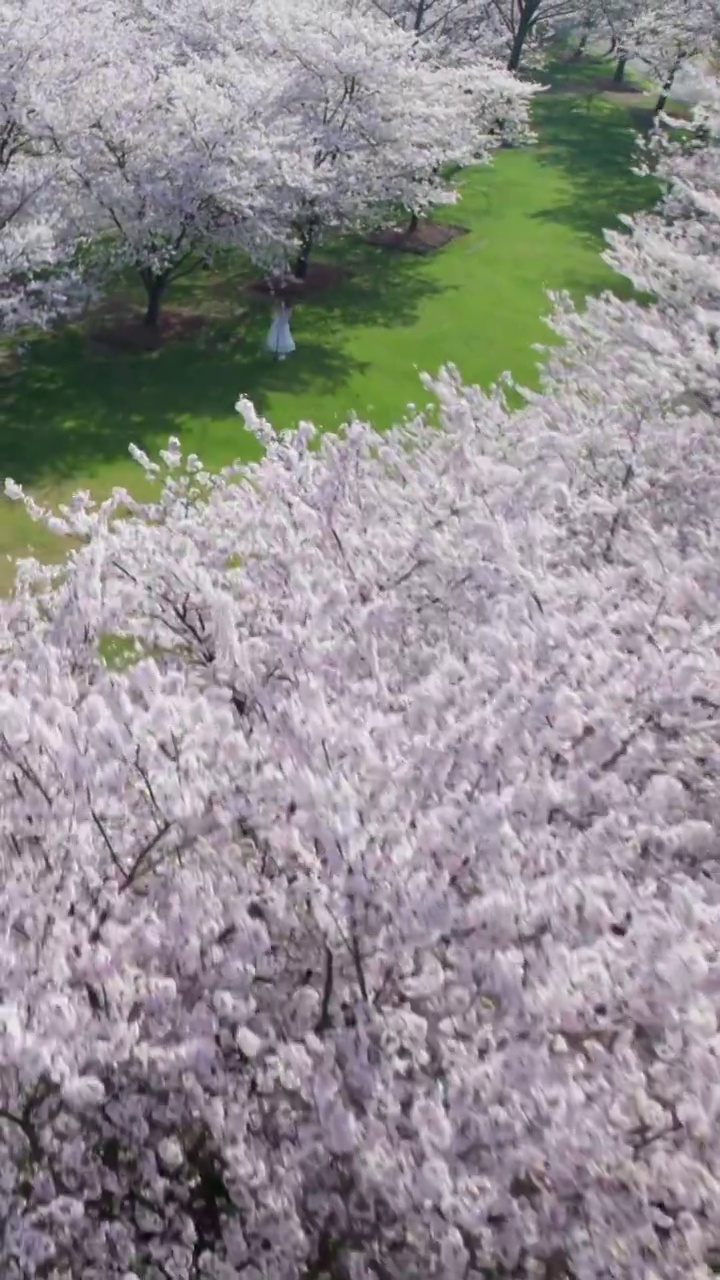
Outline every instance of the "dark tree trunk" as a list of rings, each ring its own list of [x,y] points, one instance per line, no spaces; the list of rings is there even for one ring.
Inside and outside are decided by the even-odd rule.
[[[608,49],[603,56],[607,58],[614,54],[617,48],[618,40],[617,42],[617,37],[613,35]]]
[[[302,249],[295,259],[295,265],[292,269],[292,273],[296,280],[307,280],[307,266],[309,266],[309,255]]]
[[[293,270],[293,274],[297,280],[306,280],[310,257],[314,243],[315,233],[315,228],[311,226],[302,230],[300,237],[300,250],[295,262]]]
[[[426,0],[418,0],[413,27],[415,34],[418,35],[422,34],[426,5]]]
[[[670,72],[662,86],[661,91],[654,109],[653,115],[656,117],[663,112],[667,104],[671,89],[679,66],[677,64]]]
[[[411,212],[409,223],[405,233],[410,235],[417,231],[419,223],[418,216],[415,212]]]
[[[571,60],[576,60],[581,58],[585,51],[589,37],[589,33],[585,32],[581,37],[577,46],[571,56]]]
[[[293,276],[299,280],[305,280],[308,272],[310,249],[303,246],[296,259],[293,269]]]
[[[162,276],[156,276],[152,273],[144,271],[140,273],[146,291],[147,305],[143,321],[144,327],[158,329],[162,300],[167,282],[166,278]]]
[[[661,91],[654,109],[653,114],[656,117],[664,111],[668,101],[670,85],[666,82]]]
[[[511,51],[507,66],[507,70],[516,71],[519,66],[523,49],[529,30],[529,25],[525,23],[521,20],[514,37]]]
[[[613,76],[613,84],[619,84],[623,83],[627,61],[628,61],[628,55],[622,54],[618,59]]]
[[[525,43],[525,33],[521,27],[518,27],[518,31],[515,32],[515,36],[510,53],[510,57],[507,61],[507,71],[514,72],[519,69],[521,55],[523,55],[523,46]]]

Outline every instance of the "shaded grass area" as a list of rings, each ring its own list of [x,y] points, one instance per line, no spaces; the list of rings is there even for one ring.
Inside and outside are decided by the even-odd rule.
[[[652,181],[632,171],[639,160],[637,138],[651,127],[653,110],[643,103],[644,95],[617,94],[594,90],[593,86],[607,75],[609,64],[603,59],[588,58],[581,61],[557,61],[548,68],[544,81],[551,89],[538,97],[535,110],[536,125],[542,141],[537,153],[538,163],[549,170],[562,173],[567,183],[567,198],[534,212],[535,219],[564,222],[571,232],[596,249],[603,241],[603,229],[617,226],[621,215],[630,214],[658,197],[659,189]],[[575,92],[565,92],[568,85],[575,86]],[[585,92],[577,91],[585,83]]]
[[[127,456],[131,441],[152,454],[174,433],[212,469],[259,453],[233,409],[237,396],[246,394],[277,427],[288,428],[305,418],[332,430],[354,410],[384,428],[402,416],[408,404],[428,401],[417,374],[453,360],[466,381],[489,385],[507,368],[526,385],[534,383],[537,357],[532,344],[548,341],[546,290],[568,289],[578,301],[607,287],[627,296],[631,289],[601,261],[602,228],[615,224],[617,212],[631,212],[655,198],[654,184],[631,173],[635,127],[626,109],[599,95],[563,92],[563,63],[547,69],[551,89],[536,104],[539,145],[524,151],[502,151],[491,167],[468,171],[462,178],[462,201],[437,216],[468,227],[468,234],[429,257],[393,253],[356,239],[325,247],[317,256],[341,264],[352,273],[334,292],[307,299],[295,309],[292,325],[298,351],[284,363],[273,362],[261,348],[269,322],[269,304],[246,290],[255,273],[237,258],[179,283],[168,296],[168,307],[204,314],[207,324],[189,339],[146,354],[107,354],[93,347],[83,326],[34,340],[26,358],[0,381],[0,476],[12,475],[43,502],[64,501],[79,487],[101,497],[120,484],[141,497],[145,490],[137,468]],[[8,587],[13,571],[8,559],[31,550],[42,558],[54,558],[59,544],[34,525],[17,506],[0,497],[0,590]],[[571,75],[597,76],[598,59],[570,66]],[[140,292],[131,290],[121,301],[141,305]]]
[[[601,96],[618,107],[627,108],[632,127],[643,131],[650,128],[654,110],[661,88],[649,75],[643,76],[630,63],[626,68],[623,80],[617,86],[612,81],[617,62],[617,56],[588,51],[578,58],[573,55],[573,44],[558,42],[556,55],[537,78],[542,79],[557,93],[587,95],[593,101]],[[665,108],[665,113],[686,119],[690,113],[687,105],[671,95]]]

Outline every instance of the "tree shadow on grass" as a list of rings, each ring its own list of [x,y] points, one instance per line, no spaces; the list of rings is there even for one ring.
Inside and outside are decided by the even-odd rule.
[[[81,327],[37,338],[20,370],[3,381],[0,411],[0,482],[6,475],[27,486],[53,485],[91,474],[98,468],[127,459],[130,442],[153,454],[172,434],[183,435],[183,423],[197,419],[227,423],[239,394],[250,397],[259,413],[266,411],[269,395],[279,390],[298,398],[297,417],[302,417],[302,396],[338,393],[349,378],[367,372],[368,364],[347,351],[346,334],[355,325],[408,326],[416,320],[420,303],[443,289],[423,269],[424,263],[368,246],[358,239],[317,254],[343,264],[353,274],[333,293],[303,301],[296,331],[297,350],[288,361],[276,362],[262,348],[270,317],[269,302],[249,296],[244,285],[258,273],[238,260],[233,276],[225,263],[222,278],[201,272],[168,296],[168,307],[189,306],[208,313],[208,324],[190,339],[147,354],[106,354],[93,349]],[[237,435],[232,432],[233,457],[257,457],[258,446],[237,421]]]
[[[599,292],[610,292],[621,301],[650,302],[651,296],[638,292],[626,277],[616,274],[599,290],[593,290],[589,295],[587,280],[581,276],[575,276],[567,275],[563,283],[563,291],[569,294],[577,308],[582,310],[588,296],[597,296]],[[550,307],[545,314],[550,314]]]
[[[292,359],[278,364],[258,348],[256,336],[240,335],[236,349],[220,339],[212,350],[212,338],[226,337],[215,329],[208,331],[203,342],[177,344],[150,356],[91,354],[81,333],[69,332],[34,347],[29,365],[6,388],[0,420],[0,476],[11,475],[19,483],[61,482],[126,457],[131,442],[153,453],[173,433],[181,436],[184,418],[228,419],[239,394],[248,395],[262,414],[270,392],[279,388],[298,394],[336,387],[358,368],[357,362],[337,350],[309,342]],[[238,455],[247,456],[254,452],[250,438],[245,439],[238,419]]]
[[[615,62],[611,59],[585,54],[578,58],[570,57],[567,51],[551,59],[540,69],[533,73],[534,78],[549,87],[551,91],[558,93],[575,92],[590,92],[600,79],[612,74]]]
[[[312,261],[319,263],[330,263],[347,273],[331,290],[310,294],[299,303],[305,313],[334,315],[338,335],[353,325],[393,327],[412,325],[417,318],[419,304],[444,289],[423,270],[425,260],[415,255],[401,254],[369,243],[361,236],[349,236],[327,240],[318,246]],[[245,310],[249,307],[269,310],[269,298],[259,298],[247,288],[262,279],[262,272],[240,256],[230,257],[215,273],[198,272],[175,286],[167,304],[172,307],[177,301],[194,306],[205,313],[208,288],[215,294],[234,299],[236,308]]]
[[[619,215],[633,213],[655,202],[660,194],[657,182],[631,171],[638,160],[636,144],[638,116],[604,101],[588,97],[563,97],[549,93],[540,96],[535,111],[540,138],[538,154],[539,163],[561,170],[569,182],[571,192],[570,197],[551,207],[536,212],[533,217],[569,226],[596,247],[603,244],[603,230],[619,226]]]
[[[646,86],[638,77],[631,65],[626,71],[623,80],[618,84],[614,83],[613,77],[617,62],[617,56],[585,53],[579,57],[568,57],[567,53],[549,60],[544,67],[536,72],[536,78],[556,94],[582,94],[595,95],[599,92],[610,92],[615,103],[625,105],[631,99],[643,94]]]
[[[546,85],[554,94],[601,96],[614,107],[625,109],[632,118],[632,126],[643,132],[652,128],[654,110],[661,87],[653,81],[648,68],[644,77],[631,62],[620,84],[614,84],[613,75],[617,62],[615,55],[585,54],[579,58],[558,57],[552,60],[540,71],[535,74],[535,78]],[[688,118],[688,104],[671,97],[665,107],[666,112],[680,118]]]

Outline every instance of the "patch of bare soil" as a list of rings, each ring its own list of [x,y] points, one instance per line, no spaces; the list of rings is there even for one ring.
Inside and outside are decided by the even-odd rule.
[[[291,276],[287,277],[281,282],[266,279],[252,282],[247,286],[249,292],[261,296],[275,296],[294,303],[300,302],[304,298],[324,294],[350,279],[351,273],[344,268],[324,263],[312,263],[308,265],[307,275],[303,281]]]
[[[421,254],[430,254],[455,239],[468,233],[468,228],[454,224],[436,223],[430,220],[420,220],[415,228],[411,230],[407,227],[390,229],[379,229],[370,233],[366,238],[368,243],[400,251]]]
[[[140,315],[107,317],[104,322],[91,328],[87,333],[91,346],[101,351],[127,354],[153,352],[174,341],[183,341],[194,335],[208,323],[207,317],[195,313],[169,310],[161,314],[157,328],[145,325]]]

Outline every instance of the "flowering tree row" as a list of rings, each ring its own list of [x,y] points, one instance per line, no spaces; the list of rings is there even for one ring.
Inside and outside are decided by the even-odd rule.
[[[608,40],[617,57],[616,81],[622,82],[626,65],[631,58],[642,58],[650,77],[664,93],[661,110],[679,70],[695,56],[716,51],[720,40],[720,11],[716,0],[375,0],[379,7],[445,57],[461,58],[480,50],[503,61],[511,69],[539,66],[563,36],[573,29],[579,38],[578,52]]]
[[[314,245],[325,234],[393,220],[403,207],[417,215],[455,195],[443,176],[450,166],[486,161],[501,142],[527,140],[531,86],[502,71],[502,61],[514,70],[530,48],[536,59],[561,24],[575,23],[588,36],[611,36],[619,54],[619,74],[630,56],[642,56],[662,88],[661,107],[681,66],[699,51],[712,48],[718,37],[716,0],[461,0],[306,0],[279,4],[264,0],[213,0],[200,7],[182,0],[60,0],[51,13],[41,0],[1,0],[0,16],[0,326],[43,321],[76,310],[93,298],[116,268],[137,269],[147,293],[147,324],[156,324],[164,294],[174,279],[228,247],[240,247],[264,267],[291,259],[302,274]]]
[[[646,75],[659,89],[656,113],[664,109],[678,73],[701,54],[706,58],[717,50],[720,40],[720,8],[715,0],[603,0],[605,33],[611,36],[611,45],[617,56],[615,79],[619,85],[623,80],[625,68],[630,59],[639,59],[643,62]]]
[[[51,13],[41,0],[2,0],[0,7],[0,176],[0,302],[5,324],[68,309],[93,290],[117,267],[136,268],[147,291],[147,322],[155,324],[164,293],[173,279],[224,248],[239,246],[263,266],[299,251],[303,264],[319,236],[397,217],[398,207],[421,212],[455,195],[442,176],[448,166],[487,160],[502,138],[526,137],[530,89],[480,55],[462,66],[418,52],[416,38],[373,6],[344,0],[240,4],[224,0],[202,7],[179,0],[156,6],[151,0],[61,0]]]

